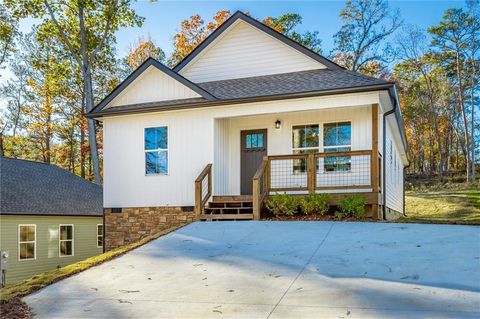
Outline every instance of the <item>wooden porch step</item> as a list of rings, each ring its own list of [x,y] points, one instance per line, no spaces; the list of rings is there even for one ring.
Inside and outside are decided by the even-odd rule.
[[[206,213],[217,214],[229,214],[234,213],[241,214],[242,210],[244,212],[248,212],[248,213],[252,212],[252,207],[205,207],[205,211]]]
[[[251,208],[253,205],[252,201],[225,201],[221,202],[209,202],[207,207],[210,208],[215,208],[219,207],[224,208],[230,208],[247,207]]]
[[[212,199],[213,202],[224,202],[228,201],[233,202],[243,201],[246,202],[252,201],[253,199],[252,195],[224,195],[220,196],[213,196]]]
[[[214,220],[252,220],[253,218],[253,214],[203,214],[199,216],[201,220],[211,221]]]

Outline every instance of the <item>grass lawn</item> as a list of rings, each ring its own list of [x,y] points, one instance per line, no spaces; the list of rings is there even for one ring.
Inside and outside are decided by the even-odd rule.
[[[478,224],[480,224],[480,189],[444,189],[446,190],[425,191],[406,191],[406,216],[398,220],[403,222],[436,223]]]

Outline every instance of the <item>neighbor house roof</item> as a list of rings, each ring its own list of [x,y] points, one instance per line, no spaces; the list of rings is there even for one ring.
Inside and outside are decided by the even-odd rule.
[[[0,214],[25,215],[48,215],[83,216],[103,216],[103,210],[102,187],[73,174],[54,165],[32,161],[0,157]]]

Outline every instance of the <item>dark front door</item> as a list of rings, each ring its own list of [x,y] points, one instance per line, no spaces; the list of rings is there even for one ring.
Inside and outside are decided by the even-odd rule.
[[[263,157],[267,155],[267,129],[260,129],[256,130],[251,130],[241,131],[241,195],[252,195],[252,179],[255,173],[262,161]]]

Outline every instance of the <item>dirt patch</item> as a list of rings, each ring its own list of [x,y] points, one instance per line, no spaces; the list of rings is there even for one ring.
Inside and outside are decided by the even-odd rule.
[[[16,297],[8,300],[0,300],[0,319],[28,319],[33,318],[33,314],[31,312],[29,308],[20,298]]]

